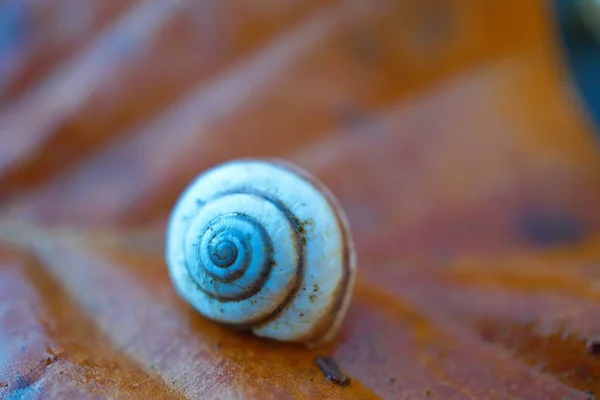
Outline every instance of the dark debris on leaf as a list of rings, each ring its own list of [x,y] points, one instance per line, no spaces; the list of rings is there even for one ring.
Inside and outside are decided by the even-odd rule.
[[[331,357],[317,357],[315,360],[316,364],[328,380],[332,382],[342,386],[346,386],[350,384],[350,378],[343,373],[339,368],[336,361]]]

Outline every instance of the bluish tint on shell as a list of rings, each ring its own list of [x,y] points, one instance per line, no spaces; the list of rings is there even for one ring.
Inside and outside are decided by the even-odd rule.
[[[280,161],[242,160],[220,165],[199,176],[182,195],[172,213],[167,234],[167,258],[170,274],[177,291],[204,316],[222,324],[251,329],[257,335],[279,340],[312,343],[330,338],[336,331],[347,309],[354,282],[355,256],[351,238],[344,215],[332,195],[315,179],[296,167]]]
[[[217,298],[222,301],[234,301],[248,298],[258,292],[268,277],[273,263],[273,245],[271,239],[260,223],[250,216],[240,213],[231,213],[219,216],[209,221],[198,234],[196,230],[191,230],[189,234],[196,235],[196,240],[191,249],[186,249],[191,252],[186,255],[188,269],[192,278],[207,295]],[[219,254],[219,250],[224,250],[224,254]]]

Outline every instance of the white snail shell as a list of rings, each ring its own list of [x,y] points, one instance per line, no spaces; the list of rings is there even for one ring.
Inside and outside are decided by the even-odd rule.
[[[178,293],[207,318],[235,328],[250,329],[257,335],[283,341],[292,341],[313,344],[331,339],[336,333],[347,310],[354,284],[356,257],[346,218],[336,200],[327,188],[306,172],[291,164],[280,160],[239,160],[226,163],[211,169],[198,177],[184,192],[175,206],[168,226],[166,255],[171,278]]]

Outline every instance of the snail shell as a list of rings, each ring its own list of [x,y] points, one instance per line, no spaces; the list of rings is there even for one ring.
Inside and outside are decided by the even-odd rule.
[[[226,163],[209,170],[197,178],[185,191],[174,208],[168,227],[166,256],[172,281],[179,294],[204,316],[221,324],[241,329],[251,329],[255,335],[283,341],[292,341],[313,344],[328,340],[335,335],[346,312],[354,285],[355,253],[346,218],[337,202],[327,188],[306,172],[291,164],[277,160],[240,160]]]

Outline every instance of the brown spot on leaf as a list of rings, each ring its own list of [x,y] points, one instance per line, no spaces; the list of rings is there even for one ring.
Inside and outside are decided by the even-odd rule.
[[[519,218],[519,222],[522,232],[526,239],[534,245],[543,247],[548,246],[571,244],[580,243],[584,236],[584,227],[581,221],[567,213],[558,211],[536,209]]]
[[[600,340],[598,339],[591,341],[588,346],[588,352],[592,355],[596,357],[600,357]]]

